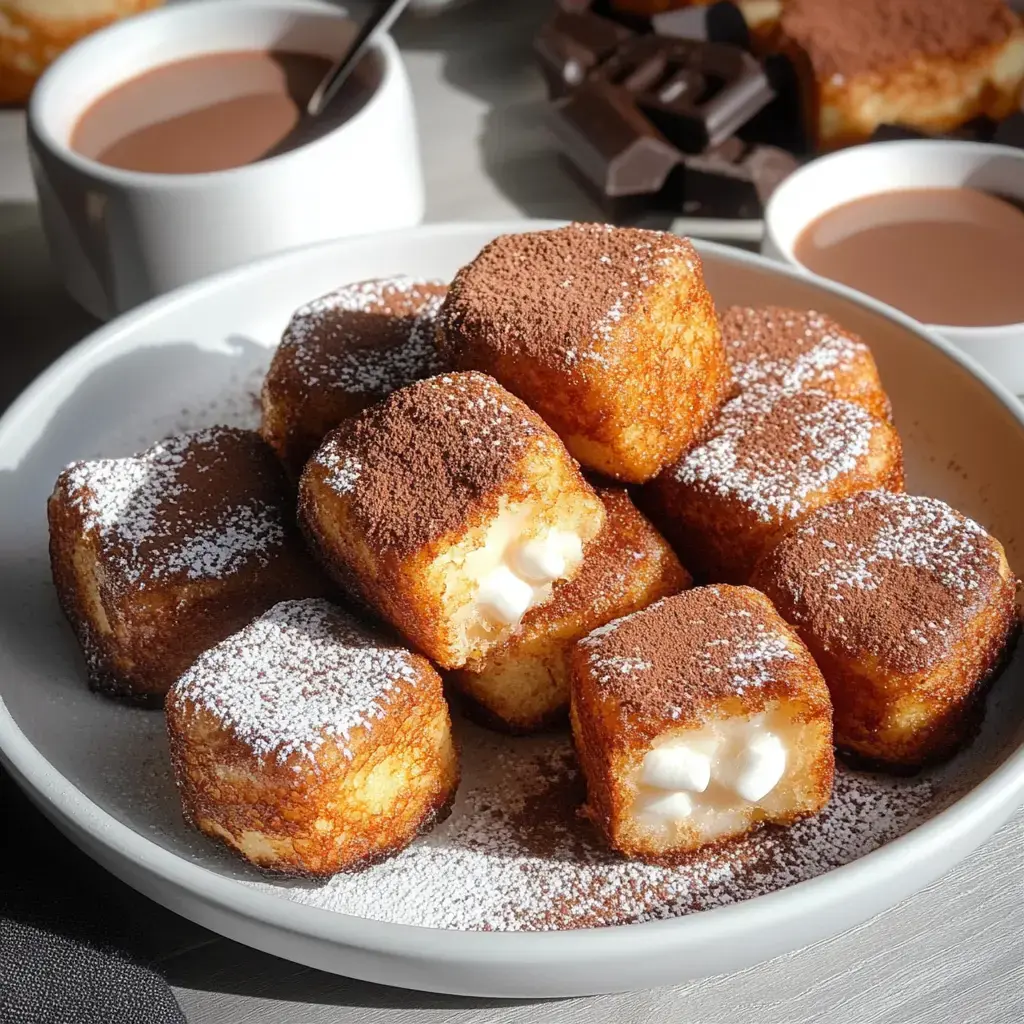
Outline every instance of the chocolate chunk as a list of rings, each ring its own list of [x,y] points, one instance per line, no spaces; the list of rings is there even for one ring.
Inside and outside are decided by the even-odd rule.
[[[684,215],[723,218],[758,219],[763,215],[763,208],[774,189],[799,165],[793,155],[779,148],[759,145],[749,146],[734,138],[719,146],[700,155],[685,157],[683,167],[681,209]]]
[[[729,43],[745,49],[750,49],[750,34],[746,20],[738,7],[727,0],[706,5],[685,7],[655,15],[651,18],[651,27],[656,34],[665,37],[698,40],[717,43]]]
[[[645,36],[627,40],[596,71],[594,75],[628,90],[641,110],[671,143],[684,152],[698,153],[725,140],[774,98],[774,93],[760,64],[749,54],[735,47],[698,41]]]
[[[764,59],[764,71],[776,97],[738,130],[738,134],[747,142],[779,147],[798,154],[807,153],[810,149],[810,139],[804,113],[803,93],[799,75],[793,62],[783,54],[770,55]]]
[[[662,189],[672,169],[679,163],[680,155],[659,133],[641,113],[626,90],[602,81],[591,81],[556,104],[552,127],[566,155],[601,196],[615,197],[655,194]]]
[[[547,83],[549,96],[556,98],[577,87],[600,62],[612,54],[617,46],[632,35],[630,31],[610,20],[584,10],[580,12],[561,11],[543,27],[534,42],[534,48]]]

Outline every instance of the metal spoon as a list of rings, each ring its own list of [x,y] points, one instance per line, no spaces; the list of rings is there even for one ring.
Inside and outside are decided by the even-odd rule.
[[[362,26],[348,51],[339,58],[327,73],[312,95],[307,104],[307,113],[311,116],[317,116],[322,112],[363,56],[378,34],[386,32],[408,4],[409,0],[390,0],[379,5],[379,9],[372,13]]]

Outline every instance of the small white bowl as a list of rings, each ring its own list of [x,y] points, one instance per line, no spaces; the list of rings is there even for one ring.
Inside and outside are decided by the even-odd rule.
[[[352,38],[353,26],[342,8],[313,0],[205,0],[201,3],[176,5],[121,22],[80,42],[54,63],[39,82],[29,106],[29,139],[32,167],[51,253],[71,295],[95,316],[106,318],[180,285],[267,254],[331,238],[411,226],[423,219],[424,193],[410,86],[396,46],[388,36],[375,47],[380,81],[360,109],[336,129],[297,149],[244,167],[214,173],[171,175],[132,172],[108,167],[72,151],[68,141],[78,118],[95,100],[115,86],[158,65],[206,53],[228,50],[276,48],[336,57]]]
[[[795,243],[803,230],[818,217],[837,205],[873,194],[900,189],[967,186],[1024,201],[1024,151],[993,144],[944,140],[911,140],[869,144],[847,149],[813,161],[791,175],[773,194],[766,208],[762,253],[810,273],[794,256]],[[1024,322],[1006,325],[977,327],[931,325],[984,367],[1016,394],[1024,394]],[[1021,284],[1024,289],[1024,267]]]

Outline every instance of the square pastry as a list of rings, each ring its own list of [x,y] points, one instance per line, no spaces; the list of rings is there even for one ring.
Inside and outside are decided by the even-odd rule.
[[[705,286],[700,258],[689,241],[667,233],[594,224],[574,224],[564,228],[498,237],[456,275],[438,317],[438,340],[443,354],[455,366],[487,372],[532,407],[552,426],[581,464],[617,480],[642,483],[699,440],[729,393],[731,380],[711,298]]]
[[[831,708],[827,687],[808,650],[759,592],[745,587],[716,586],[693,589],[601,627],[579,642],[573,657],[571,719],[575,744],[587,786],[586,813],[613,848],[630,857],[668,861],[707,845],[738,837],[765,823],[788,824],[820,810],[829,800],[834,769]]]
[[[285,330],[263,383],[261,433],[295,477],[328,432],[341,422],[399,388],[445,369],[434,344],[435,316],[447,289],[444,283],[402,277],[363,281],[341,287],[297,309]]]
[[[261,869],[288,874],[322,876],[361,866],[399,851],[435,821],[453,799],[460,773],[440,677],[426,659],[409,651],[322,599],[281,603],[204,654],[172,687],[166,703],[172,761],[186,820]]]
[[[982,528],[938,499],[871,490],[817,511],[784,536],[758,566],[752,578],[806,642],[820,666],[833,696],[837,746],[859,758],[902,771],[952,754],[977,725],[982,690],[1008,657],[1019,626],[1015,600],[1017,582],[1000,543]]]
[[[326,594],[330,586],[307,554],[295,522],[295,498],[272,451],[254,431],[217,427],[165,439],[135,457],[74,462],[61,473],[48,504],[51,564],[57,595],[85,654],[90,685],[97,690],[132,702],[159,705],[170,685],[198,655],[280,600]]]
[[[999,120],[1017,110],[1024,73],[1024,27],[1003,0],[815,0],[786,0],[782,7],[779,25],[782,49],[794,62],[802,81],[810,135],[820,148],[828,149],[868,140],[879,125],[896,124],[936,134],[950,131],[978,116]]]
[[[570,658],[576,640],[610,620],[635,611],[691,585],[691,578],[657,530],[640,514],[624,490],[607,488],[598,491],[607,513],[605,527],[586,550],[582,565],[574,580],[555,584],[551,601],[526,613],[520,626],[504,644],[479,661],[449,675],[454,684],[468,700],[471,712],[486,724],[503,731],[518,733],[533,731],[563,720],[569,707]]]
[[[879,419],[891,420],[890,400],[883,389],[871,351],[861,338],[824,314],[771,306],[757,308],[735,306],[725,310],[720,319],[722,338],[736,383],[740,390],[771,386],[787,391],[818,390],[830,396],[859,404]]]
[[[345,423],[329,435],[306,467],[300,484],[300,519],[314,550],[335,579],[444,668],[459,668],[482,657],[509,637],[528,611],[551,600],[553,584],[576,576],[585,548],[605,524],[604,506],[556,435],[534,412],[486,375],[469,372],[436,376],[401,390]]]
[[[903,486],[902,447],[893,425],[870,414],[863,407],[816,390],[790,391],[774,387],[758,387],[747,390],[727,404],[706,442],[691,451],[644,489],[644,498],[661,528],[698,579],[710,582],[746,583],[758,559],[785,529],[813,510],[858,491],[881,487],[900,491]]]

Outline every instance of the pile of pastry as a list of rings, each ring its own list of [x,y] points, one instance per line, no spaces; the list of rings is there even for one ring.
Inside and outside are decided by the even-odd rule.
[[[971,735],[981,694],[1016,638],[1015,580],[998,540],[938,499],[904,494],[901,445],[868,345],[823,314],[777,308],[716,310],[690,242],[659,232],[581,224],[495,239],[446,286],[400,278],[345,286],[295,312],[264,382],[261,434],[222,426],[167,439],[135,457],[74,463],[61,474],[49,504],[53,580],[86,658],[91,686],[114,698],[165,706],[176,778],[187,820],[263,869],[323,876],[395,853],[445,813],[460,779],[448,698],[491,727],[518,734],[569,723],[587,789],[585,812],[612,848],[631,857],[670,860],[768,823],[786,824],[821,810],[830,797],[836,749],[882,770],[908,771],[949,755]]]

